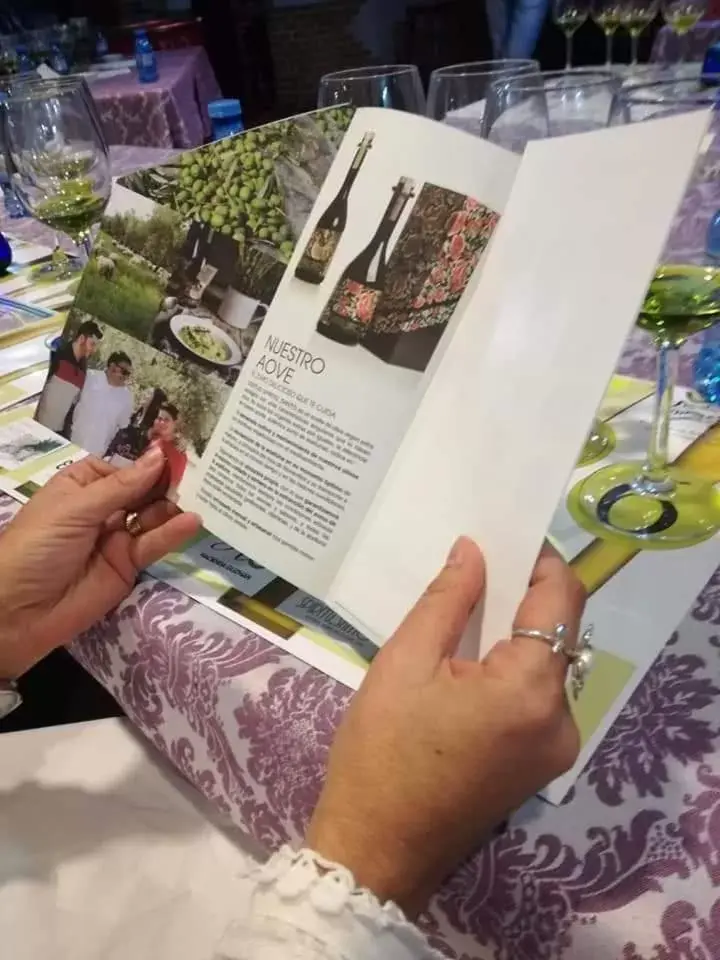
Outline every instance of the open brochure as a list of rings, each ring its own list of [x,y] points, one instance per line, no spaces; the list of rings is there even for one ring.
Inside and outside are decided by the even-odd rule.
[[[507,633],[544,535],[647,287],[707,125],[702,113],[531,144],[521,160],[490,143],[413,115],[377,110],[326,112],[263,127],[184,155],[175,164],[127,178],[115,191],[36,414],[40,423],[80,447],[120,464],[133,460],[152,442],[166,450],[169,486],[185,507],[199,510],[209,532],[285,582],[327,602],[342,619],[377,644],[389,635],[440,566],[457,534],[466,532],[482,544],[490,571],[482,632],[483,649]]]
[[[581,734],[582,752],[573,768],[543,791],[551,803],[561,801],[720,561],[720,542],[716,537],[689,550],[660,552],[638,550],[625,544],[594,539],[575,525],[566,508],[566,495],[596,464],[575,469],[550,526],[549,537],[564,554],[589,591],[587,617],[596,627],[594,668],[579,699],[570,704]],[[180,553],[169,555],[151,568],[150,573],[232,621],[259,635],[352,688],[359,687],[377,648],[320,600],[293,586],[205,530]],[[0,414],[0,486],[21,501],[28,499],[63,466],[85,456],[83,451],[32,420],[33,405],[25,404]],[[672,412],[669,443],[670,457],[710,481],[720,480],[720,409],[699,402],[684,390],[679,390]],[[639,459],[647,446],[652,415],[653,383],[614,376],[597,415],[608,421],[615,440],[611,460]]]

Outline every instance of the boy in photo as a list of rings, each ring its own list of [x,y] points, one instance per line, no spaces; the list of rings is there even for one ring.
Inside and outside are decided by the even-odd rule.
[[[132,371],[132,361],[125,352],[117,351],[109,355],[106,370],[90,370],[87,374],[79,399],[73,413],[70,437],[71,441],[89,453],[99,457],[104,457],[116,433],[129,425],[133,410],[133,396],[128,384]]]
[[[36,420],[49,429],[68,438],[72,409],[78,400],[86,379],[88,359],[92,356],[102,336],[101,329],[95,321],[85,321],[79,327],[72,341],[63,343],[58,350],[51,354],[48,378],[36,412]]]

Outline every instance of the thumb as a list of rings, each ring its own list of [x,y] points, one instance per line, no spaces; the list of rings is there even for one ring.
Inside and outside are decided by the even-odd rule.
[[[394,655],[407,656],[408,669],[412,663],[423,674],[434,671],[441,661],[455,652],[470,615],[483,593],[485,585],[485,563],[480,549],[471,538],[460,537],[454,545],[441,572],[428,587],[384,648]]]
[[[117,470],[108,476],[98,480],[79,490],[76,495],[77,501],[74,505],[80,512],[83,520],[90,525],[103,523],[116,511],[136,508],[158,483],[161,477],[166,462],[160,447],[152,447],[131,466]]]

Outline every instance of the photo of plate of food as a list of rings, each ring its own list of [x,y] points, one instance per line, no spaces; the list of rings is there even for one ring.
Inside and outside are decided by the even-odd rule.
[[[190,352],[204,361],[222,366],[232,366],[242,362],[242,354],[238,345],[223,331],[208,319],[195,316],[189,313],[181,313],[171,318],[170,328],[177,341]]]

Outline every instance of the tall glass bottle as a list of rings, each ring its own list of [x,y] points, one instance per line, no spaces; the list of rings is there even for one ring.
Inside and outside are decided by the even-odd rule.
[[[364,135],[357,148],[352,163],[338,192],[318,220],[316,225],[295,270],[295,276],[302,281],[314,284],[320,284],[325,276],[347,222],[348,200],[350,192],[374,139],[374,133],[369,132]]]
[[[387,266],[388,245],[394,230],[408,202],[413,195],[414,181],[408,178],[401,178],[392,190],[392,197],[374,235],[367,246],[349,263],[343,274],[318,322],[317,331],[328,338],[347,345],[356,344],[363,336],[371,324],[384,285]]]

